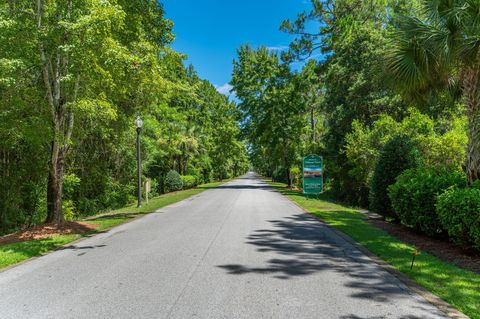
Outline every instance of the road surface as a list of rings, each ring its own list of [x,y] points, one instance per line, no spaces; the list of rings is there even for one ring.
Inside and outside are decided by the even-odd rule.
[[[1,319],[14,318],[253,318],[342,318],[346,319],[371,318],[446,318],[440,311],[406,288],[403,284],[329,229],[308,215],[260,180],[250,174],[134,221],[0,273],[0,315]]]

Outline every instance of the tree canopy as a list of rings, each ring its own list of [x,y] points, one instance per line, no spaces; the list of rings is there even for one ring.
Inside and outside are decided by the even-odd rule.
[[[240,138],[239,115],[235,105],[217,91],[212,84],[199,78],[193,67],[184,65],[184,55],[171,49],[173,22],[165,18],[162,5],[155,0],[115,1],[52,0],[24,1],[4,1],[0,5],[0,161],[0,229],[3,233],[45,221],[57,222],[121,206],[131,202],[135,193],[135,118],[140,115],[144,121],[141,137],[144,179],[151,179],[157,194],[163,193],[165,175],[172,169],[183,175],[194,176],[199,183],[226,178],[243,173],[248,167],[246,149]]]

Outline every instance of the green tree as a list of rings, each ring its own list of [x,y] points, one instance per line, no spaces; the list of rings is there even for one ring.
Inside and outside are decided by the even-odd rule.
[[[165,18],[162,5],[156,0],[115,1],[85,0],[33,0],[0,2],[0,232],[4,233],[45,221],[61,223],[65,210],[70,218],[93,214],[99,211],[119,207],[131,202],[135,193],[135,117],[140,114],[144,120],[142,138],[144,178],[151,178],[158,194],[163,192],[166,174],[174,168],[186,175],[194,175],[200,182],[243,174],[248,168],[246,149],[240,138],[239,117],[236,105],[218,92],[212,84],[199,78],[192,66],[184,66],[184,55],[168,47],[174,36],[171,31],[173,23]]]
[[[418,152],[410,138],[404,135],[398,135],[390,139],[385,145],[379,155],[371,181],[370,194],[370,208],[375,212],[384,216],[397,219],[392,207],[391,201],[388,195],[388,187],[394,184],[397,178],[403,171],[417,166],[420,160]]]
[[[291,187],[292,181],[290,170],[299,157],[300,145],[298,140],[305,125],[305,105],[301,100],[299,81],[291,71],[288,65],[280,63],[278,55],[263,47],[256,50],[247,45],[241,47],[238,51],[238,60],[234,61],[234,69],[231,83],[235,92],[240,101],[239,105],[244,121],[243,131],[251,147],[252,157],[257,167],[262,168],[266,174],[282,168],[285,180]]]
[[[316,95],[322,100],[321,107],[326,130],[323,136],[323,155],[329,163],[327,173],[332,179],[334,189],[339,197],[355,203],[364,202],[365,196],[358,192],[358,186],[347,173],[351,168],[345,154],[339,151],[345,147],[347,134],[352,130],[352,124],[355,120],[369,127],[382,113],[387,113],[398,120],[405,115],[406,106],[401,97],[392,90],[387,76],[384,71],[384,53],[389,47],[388,38],[393,26],[392,13],[405,10],[410,6],[407,1],[313,0],[310,11],[300,13],[294,21],[285,20],[280,29],[297,37],[290,45],[290,51],[283,56],[285,60],[317,58],[320,62],[322,90]]]
[[[480,101],[479,97],[480,63],[479,56],[480,42],[478,38],[480,31],[478,20],[480,16],[480,2],[465,0],[424,1],[416,16],[406,16],[400,17],[394,39],[395,45],[389,54],[390,68],[399,82],[399,86],[405,90],[408,94],[421,95],[430,90],[437,90],[458,84],[466,107],[466,114],[469,120],[468,149],[466,160],[466,170],[470,184],[480,178]]]

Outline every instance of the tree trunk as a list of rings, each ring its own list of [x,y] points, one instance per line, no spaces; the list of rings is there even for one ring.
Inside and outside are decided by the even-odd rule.
[[[477,180],[480,179],[480,124],[478,119],[471,118],[469,121],[469,129],[468,138],[469,140],[468,145],[467,156],[466,169],[468,180],[469,185],[470,185]]]
[[[64,221],[62,206],[63,182],[63,177],[65,162],[65,157],[68,152],[74,124],[74,115],[72,110],[66,108],[67,102],[76,102],[80,84],[80,74],[76,75],[73,91],[69,91],[66,87],[62,86],[62,77],[68,73],[69,65],[68,56],[62,54],[60,50],[54,47],[53,51],[48,51],[49,46],[47,42],[40,40],[38,44],[39,54],[41,65],[42,77],[47,100],[50,110],[53,129],[53,137],[51,155],[49,163],[49,172],[47,188],[47,223],[60,223]],[[45,6],[44,0],[36,0],[36,20],[39,33],[44,33],[43,25]],[[70,17],[70,13],[72,10],[73,1],[68,1],[68,8],[66,15],[67,21]],[[68,42],[69,34],[64,34],[63,41]],[[65,17],[56,17],[61,21]]]
[[[290,168],[286,168],[286,172],[287,182],[288,187],[291,187],[292,185],[291,171]]]
[[[311,114],[310,115],[312,134],[312,145],[315,145],[316,139],[316,131],[315,133],[316,128],[315,117],[314,108],[312,107],[310,111]]]
[[[52,155],[51,159],[49,163],[49,172],[47,188],[47,214],[46,223],[56,223],[54,224],[62,223],[64,219],[62,208],[63,181],[64,161],[64,151],[59,149],[57,142],[52,142]]]
[[[465,102],[467,110],[467,115],[469,120],[468,131],[468,143],[466,163],[466,171],[469,185],[480,178],[480,115],[479,80],[480,70],[477,68],[469,68],[463,72],[463,90]]]
[[[292,185],[291,170],[291,166],[289,162],[289,154],[287,150],[288,149],[288,145],[285,145],[284,154],[284,166],[286,174],[287,179],[287,183],[288,187],[291,187]]]

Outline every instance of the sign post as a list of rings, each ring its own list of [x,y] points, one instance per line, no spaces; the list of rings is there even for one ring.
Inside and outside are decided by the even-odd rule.
[[[145,182],[144,189],[145,189],[145,193],[146,203],[148,203],[148,198],[149,194],[151,191],[151,182],[148,178]]]
[[[323,161],[323,157],[316,155],[310,155],[303,158],[303,193],[309,195],[317,195],[323,193],[323,168],[324,170]]]

